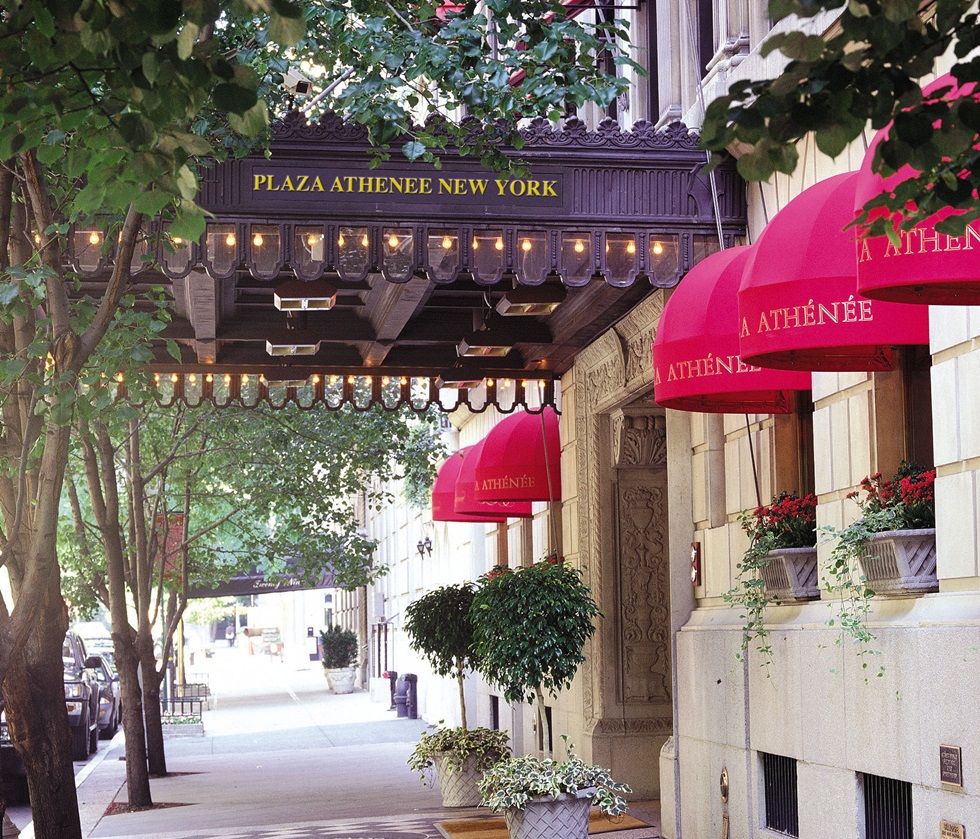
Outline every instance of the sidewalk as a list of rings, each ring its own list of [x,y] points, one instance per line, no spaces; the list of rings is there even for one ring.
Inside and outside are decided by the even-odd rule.
[[[153,799],[159,808],[142,812],[105,815],[113,800],[125,804],[125,767],[121,735],[93,758],[93,768],[79,785],[79,802],[84,836],[96,839],[114,837],[149,839],[310,839],[330,836],[411,839],[439,836],[435,821],[488,815],[487,809],[442,809],[439,790],[424,786],[405,764],[426,722],[396,718],[386,705],[372,702],[365,691],[342,697],[329,693],[319,670],[295,670],[277,660],[244,660],[230,654],[212,671],[212,688],[218,701],[204,714],[205,736],[167,740],[169,777],[151,780]],[[621,832],[621,839],[653,839],[659,836],[659,806],[657,801],[633,804],[629,813],[651,824],[651,828]]]

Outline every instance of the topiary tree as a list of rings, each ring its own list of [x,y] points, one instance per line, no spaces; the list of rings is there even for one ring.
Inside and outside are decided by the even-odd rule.
[[[583,645],[595,632],[594,618],[600,614],[589,588],[582,580],[580,571],[553,557],[534,565],[516,570],[498,569],[482,577],[475,594],[471,612],[475,630],[474,645],[481,674],[502,689],[506,700],[531,703],[537,698],[546,744],[551,740],[544,708],[544,688],[554,696],[570,684],[580,663],[584,662]]]
[[[467,729],[464,687],[464,676],[466,669],[477,669],[479,660],[473,648],[474,630],[471,612],[475,591],[473,583],[444,586],[428,593],[409,605],[406,610],[405,630],[408,634],[411,648],[422,654],[437,675],[444,677],[455,676],[458,685],[462,730]]]
[[[358,640],[356,634],[351,630],[342,628],[338,625],[333,625],[327,630],[320,632],[320,636],[323,654],[322,665],[324,669],[336,669],[350,667],[357,661],[358,651]]]

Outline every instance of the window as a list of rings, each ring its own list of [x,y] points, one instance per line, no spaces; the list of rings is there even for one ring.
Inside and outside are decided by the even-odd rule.
[[[490,729],[496,731],[500,729],[500,700],[499,696],[491,694],[490,697]]]
[[[865,828],[864,839],[913,839],[911,783],[863,773]]]
[[[792,758],[765,753],[761,753],[763,769],[765,802],[765,827],[795,837],[799,837],[799,824],[797,782],[797,761]]]

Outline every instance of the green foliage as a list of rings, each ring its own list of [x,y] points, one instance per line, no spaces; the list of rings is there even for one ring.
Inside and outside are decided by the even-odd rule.
[[[414,507],[425,509],[431,504],[431,493],[437,472],[437,464],[443,460],[447,453],[445,446],[432,423],[427,422],[411,427],[405,445],[400,449],[399,458],[405,482],[405,499]]]
[[[744,610],[740,616],[744,621],[740,659],[753,641],[757,642],[756,650],[760,654],[765,665],[771,664],[772,648],[767,640],[768,632],[764,618],[765,608],[770,602],[761,572],[770,562],[769,551],[782,548],[811,547],[816,544],[816,497],[811,494],[801,498],[795,493],[783,492],[767,506],[760,506],[751,511],[744,511],[739,517],[740,526],[751,538],[750,544],[737,566],[737,584],[723,595],[723,601]]]
[[[351,630],[342,628],[338,625],[333,625],[327,630],[320,632],[320,639],[322,647],[322,665],[324,669],[333,669],[350,667],[355,665],[358,655],[358,640],[356,634]]]
[[[736,141],[751,147],[738,161],[739,172],[749,180],[766,180],[775,172],[791,173],[798,163],[794,144],[812,131],[819,149],[834,157],[868,125],[877,130],[894,121],[888,140],[877,147],[872,167],[886,177],[908,164],[918,173],[898,185],[892,193],[867,204],[860,223],[869,222],[868,212],[882,205],[903,219],[899,228],[907,230],[946,205],[964,211],[937,224],[937,229],[958,236],[968,221],[980,217],[980,207],[974,197],[980,184],[980,154],[974,146],[980,127],[980,106],[972,95],[947,100],[937,95],[924,100],[917,80],[933,71],[937,58],[950,50],[957,60],[951,72],[961,84],[980,80],[980,64],[974,56],[980,43],[980,22],[975,4],[962,0],[938,0],[929,7],[931,14],[921,13],[921,4],[902,0],[871,0],[845,3],[839,0],[770,0],[770,13],[775,21],[794,14],[806,18],[826,10],[840,10],[839,24],[825,39],[790,30],[768,37],[762,52],[781,51],[792,60],[774,80],[740,81],[708,106],[701,143],[718,154]],[[884,216],[880,215],[868,227],[876,235],[895,231]]]
[[[519,123],[530,118],[561,119],[566,102],[578,106],[588,101],[605,106],[628,87],[628,80],[605,72],[605,56],[611,54],[616,65],[640,68],[623,50],[629,39],[623,21],[594,23],[591,15],[571,17],[560,0],[491,0],[479,9],[473,0],[460,11],[437,18],[438,3],[392,3],[385,0],[325,0],[308,17],[308,32],[294,48],[295,59],[323,70],[321,89],[331,91],[312,108],[314,115],[327,108],[368,127],[371,140],[386,159],[396,138],[405,157],[439,163],[439,151],[454,141],[462,153],[476,156],[495,168],[508,167],[501,147],[520,148]],[[519,85],[510,83],[517,72],[525,77]]]
[[[587,764],[575,756],[573,748],[564,737],[568,758],[560,762],[550,759],[541,759],[528,755],[501,761],[491,768],[477,784],[483,796],[482,804],[497,812],[511,808],[523,810],[530,799],[540,796],[556,798],[561,794],[593,789],[592,802],[605,814],[614,817],[624,814],[628,806],[620,794],[632,792],[628,785],[613,781],[609,769]]]
[[[514,702],[533,702],[536,690],[541,686],[555,695],[570,684],[579,664],[584,661],[583,647],[595,632],[594,619],[600,614],[589,588],[581,579],[581,572],[560,560],[547,560],[526,568],[485,575],[480,581],[473,603],[473,620],[475,627],[475,648],[481,673],[492,683],[501,687],[507,700]]]
[[[406,609],[404,626],[411,648],[421,653],[439,676],[455,676],[459,671],[479,666],[473,649],[474,631],[471,609],[475,594],[473,583],[464,583],[457,585],[448,585],[431,591],[411,603]]]
[[[441,758],[443,767],[450,772],[459,772],[470,755],[476,756],[476,769],[484,773],[499,761],[511,755],[508,732],[478,727],[473,729],[453,728],[437,728],[433,733],[423,732],[408,761],[408,767],[421,774],[423,784],[432,784],[431,770],[434,765],[434,758]]]

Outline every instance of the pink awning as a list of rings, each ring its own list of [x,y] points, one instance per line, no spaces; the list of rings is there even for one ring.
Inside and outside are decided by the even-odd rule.
[[[752,247],[742,246],[715,253],[702,260],[687,273],[666,304],[656,334],[652,351],[656,403],[664,407],[680,410],[713,413],[788,413],[792,408],[789,391],[811,389],[810,372],[767,369],[744,363],[739,356],[739,328],[737,296],[744,268],[752,251]]]
[[[856,284],[856,249],[854,228],[845,229],[854,219],[855,186],[858,176],[856,172],[831,177],[802,192],[775,215],[759,237],[746,264],[738,297],[740,356],[744,362],[761,366],[814,371],[891,370],[893,345],[928,345],[928,312],[926,308],[872,300],[858,296]]]
[[[889,241],[887,236],[863,237],[859,240],[857,274],[859,292],[866,297],[897,302],[942,305],[980,305],[980,221],[970,222],[963,236],[955,237],[934,230],[938,222],[958,212],[949,207],[917,225],[911,232],[900,232],[898,245]],[[908,165],[886,180],[870,169],[878,145],[892,129],[890,125],[878,132],[866,154],[860,171],[856,191],[856,209],[918,173]],[[980,93],[972,83],[961,86],[948,73],[923,89],[924,97],[950,87],[941,98],[952,99],[969,96],[980,102]]]
[[[529,502],[523,503],[506,501],[498,502],[487,502],[476,498],[476,480],[475,471],[488,438],[485,438],[467,450],[455,484],[454,509],[457,514],[502,516],[519,518],[532,516],[531,506]]]
[[[456,482],[466,454],[470,448],[464,448],[450,455],[440,468],[434,483],[432,493],[432,521],[463,522],[506,522],[506,515],[495,515],[491,514],[475,515],[462,514],[455,511]]]
[[[504,419],[493,428],[484,440],[483,449],[475,459],[476,499],[497,502],[523,502],[561,500],[560,443],[558,414],[551,408],[546,408],[540,413],[516,413]]]

